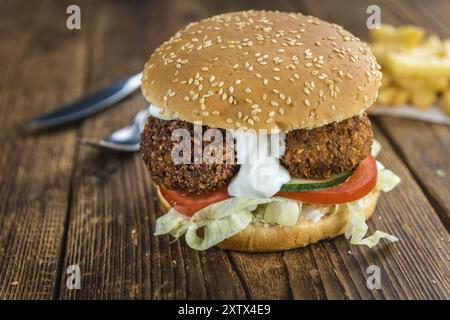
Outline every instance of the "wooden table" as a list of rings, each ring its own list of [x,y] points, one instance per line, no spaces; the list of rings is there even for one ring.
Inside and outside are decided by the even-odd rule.
[[[74,125],[37,133],[30,133],[26,125],[29,118],[85,95],[122,76],[141,70],[150,53],[173,33],[190,22],[218,13],[243,9],[275,9],[308,13],[342,25],[360,37],[367,38],[366,9],[369,1],[229,1],[166,0],[162,1],[78,1],[82,14],[82,31],[69,31],[66,27],[66,7],[74,1],[2,1],[0,5],[0,160],[0,299],[184,299],[259,298],[282,299],[450,299],[449,227],[450,222],[450,127],[390,118],[373,119],[375,135],[382,145],[381,161],[402,178],[401,186],[381,198],[374,218],[369,222],[370,230],[381,229],[397,235],[402,241],[394,244],[384,243],[373,249],[352,246],[342,237],[297,250],[270,254],[246,254],[212,249],[205,252],[193,251],[180,241],[172,243],[170,237],[153,237],[152,232],[155,219],[159,213],[152,183],[139,155],[127,155],[103,152],[78,145],[81,137],[100,138],[126,124],[145,103],[141,94],[137,93],[113,108]],[[411,23],[425,27],[441,36],[450,36],[450,1],[379,1],[383,22],[398,24]],[[366,287],[367,269],[370,264],[381,268],[381,290],[370,290]],[[68,290],[66,269],[71,265],[79,265],[82,275],[80,290]]]

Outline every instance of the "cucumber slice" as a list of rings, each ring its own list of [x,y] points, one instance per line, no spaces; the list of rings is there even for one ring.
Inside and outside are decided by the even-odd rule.
[[[354,170],[351,170],[344,173],[326,180],[315,180],[297,179],[293,179],[288,183],[282,185],[280,191],[287,192],[299,192],[315,190],[325,189],[333,187],[344,182],[353,174]]]

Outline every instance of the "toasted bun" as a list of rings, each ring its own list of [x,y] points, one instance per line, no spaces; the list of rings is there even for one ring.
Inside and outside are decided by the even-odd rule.
[[[340,121],[362,113],[376,98],[381,79],[378,65],[367,45],[338,25],[327,23],[317,18],[296,13],[257,11],[245,11],[224,14],[190,24],[156,49],[145,66],[142,79],[142,91],[149,102],[162,109],[164,115],[175,116],[184,121],[193,122],[199,121],[212,127],[231,129],[243,128],[277,130],[285,132],[295,129],[317,127],[336,121]]]
[[[274,226],[266,227],[260,223],[253,223],[243,230],[234,236],[220,243],[218,246],[223,249],[247,252],[272,252],[297,248],[304,247],[322,240],[335,237],[344,233],[348,218],[348,213],[345,209],[336,214],[323,216],[317,223],[307,220],[301,220],[294,226],[290,227]],[[379,190],[373,190],[364,202],[364,208],[366,220],[370,218],[374,212],[379,195]],[[158,198],[161,209],[166,213],[171,208],[170,204],[164,199],[157,188]]]

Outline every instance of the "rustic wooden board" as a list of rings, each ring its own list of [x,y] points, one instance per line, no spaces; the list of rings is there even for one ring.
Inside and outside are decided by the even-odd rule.
[[[54,295],[58,274],[66,218],[69,200],[69,188],[73,167],[73,161],[76,138],[74,130],[54,131],[32,135],[26,129],[26,123],[30,117],[69,101],[83,94],[84,66],[84,47],[83,34],[66,35],[65,24],[61,24],[51,18],[59,12],[65,12],[65,7],[46,3],[30,2],[2,2],[0,12],[0,68],[1,72],[0,93],[0,124],[2,131],[0,142],[0,251],[0,299],[24,298],[29,299],[51,299]]]
[[[396,150],[399,155],[405,162],[430,200],[448,230],[450,227],[450,200],[449,196],[450,184],[450,127],[448,126],[425,123],[413,120],[399,119],[388,117],[380,117],[376,121],[383,129],[391,143],[395,144]],[[382,22],[395,25],[406,24],[413,24],[426,28],[429,33],[433,33],[443,37],[450,37],[450,25],[446,22],[450,13],[450,4],[445,1],[426,1],[415,0],[411,1],[376,1],[372,3],[380,6],[382,17]],[[363,1],[346,1],[347,6],[342,6],[341,2],[322,1],[305,1],[306,9],[314,14],[344,26],[362,38],[367,39],[368,31],[365,24],[367,3]],[[445,176],[438,175],[439,170],[443,171]],[[349,6],[353,10],[348,10]]]
[[[0,123],[6,130],[0,141],[0,150],[9,156],[0,158],[0,298],[121,299],[264,299],[411,299],[450,298],[449,234],[440,220],[448,214],[448,180],[444,179],[436,186],[431,185],[433,171],[448,164],[448,131],[439,126],[418,125],[414,122],[386,119],[378,120],[374,130],[383,147],[380,160],[404,179],[397,189],[381,198],[375,215],[369,224],[370,230],[380,229],[397,235],[402,241],[394,244],[383,243],[374,249],[353,247],[342,237],[302,249],[270,254],[248,254],[211,249],[205,252],[193,251],[180,241],[174,242],[168,237],[153,237],[152,232],[155,219],[160,214],[150,178],[139,156],[110,153],[79,146],[76,142],[79,137],[99,138],[126,124],[145,103],[139,93],[110,109],[66,130],[55,130],[35,136],[27,135],[16,126],[32,113],[36,114],[98,88],[114,79],[141,69],[150,52],[170,35],[188,23],[221,12],[245,9],[276,9],[309,13],[341,24],[362,37],[366,36],[364,12],[368,2],[354,0],[341,2],[327,1],[212,1],[175,0],[163,2],[111,1],[82,2],[83,30],[77,33],[64,30],[64,22],[49,17],[63,16],[68,3],[47,1],[30,20],[32,10],[8,3],[0,9],[0,35],[10,46],[0,46],[0,70],[3,80],[0,84],[0,111],[4,111]],[[384,1],[379,3],[386,18],[395,22],[420,21],[422,15],[416,12],[421,4],[403,1],[399,4]],[[74,263],[80,266],[82,275],[81,290],[67,290],[65,269]],[[372,264],[380,266],[382,275],[382,290],[370,290],[366,288],[367,267]],[[432,0],[431,9],[441,18],[450,4]],[[436,30],[445,35],[445,23],[436,22]],[[422,22],[434,29],[429,12]],[[24,36],[22,41],[14,42],[15,33]],[[24,28],[24,22],[33,24],[33,28]],[[5,113],[13,107],[17,112]],[[420,153],[412,154],[419,147]],[[414,135],[420,129],[421,136]]]

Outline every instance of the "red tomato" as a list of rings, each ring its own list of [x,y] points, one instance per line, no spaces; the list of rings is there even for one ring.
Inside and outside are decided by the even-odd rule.
[[[300,192],[280,192],[276,195],[300,201],[307,203],[322,204],[338,204],[357,200],[362,198],[373,190],[376,184],[377,178],[377,168],[375,159],[371,156],[370,156],[363,160],[350,178],[345,182],[337,186],[330,188],[321,190]]]
[[[173,190],[169,190],[159,187],[161,194],[169,203],[172,206],[179,212],[188,216],[192,216],[196,212],[203,208],[207,207],[211,204],[219,202],[224,200],[230,198],[226,186],[225,188],[209,193],[205,195],[198,196],[194,195],[185,195],[179,192]]]

